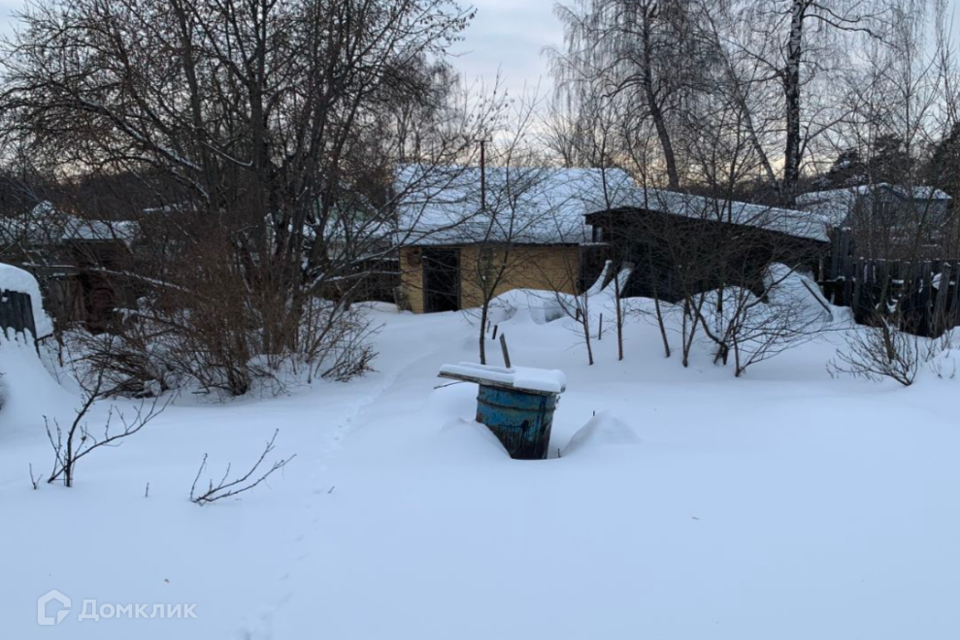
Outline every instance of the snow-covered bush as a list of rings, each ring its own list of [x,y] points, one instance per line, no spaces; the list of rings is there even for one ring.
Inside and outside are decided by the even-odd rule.
[[[330,301],[312,299],[306,304],[298,326],[292,328],[286,340],[274,342],[272,348],[266,343],[261,319],[254,314],[216,312],[212,307],[182,308],[164,312],[147,304],[131,314],[129,319],[117,332],[95,335],[82,331],[68,332],[64,341],[77,375],[83,381],[102,374],[104,395],[151,397],[171,390],[192,387],[202,392],[237,396],[252,392],[281,393],[291,381],[319,378],[344,381],[369,370],[374,354],[367,341],[373,330],[362,313]]]
[[[684,314],[693,314],[693,323],[699,321],[704,333],[715,345],[715,362],[726,364],[732,354],[735,368],[735,375],[739,377],[752,365],[771,358],[818,335],[833,321],[833,312],[820,294],[812,279],[783,264],[771,264],[763,275],[763,290],[759,295],[745,288],[732,286],[698,295],[694,303],[685,305]]]

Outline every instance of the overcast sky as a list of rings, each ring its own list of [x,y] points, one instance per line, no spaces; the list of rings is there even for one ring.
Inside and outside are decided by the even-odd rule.
[[[524,82],[531,87],[536,87],[538,79],[542,79],[541,94],[550,88],[548,61],[542,52],[545,47],[562,45],[563,30],[553,10],[558,0],[477,0],[472,3],[478,10],[476,19],[466,34],[466,40],[460,48],[464,52],[453,61],[468,82],[480,77],[492,80],[500,67],[510,93],[515,96],[522,92]],[[947,0],[953,14],[953,39],[955,44],[960,44],[960,0]],[[562,0],[562,4],[572,3],[572,0]]]
[[[472,4],[477,8],[477,16],[466,33],[466,40],[456,49],[456,56],[452,61],[468,85],[481,78],[488,83],[493,82],[499,70],[503,81],[511,95],[519,97],[526,85],[531,92],[541,82],[540,93],[549,90],[549,71],[546,56],[542,53],[545,47],[562,45],[563,30],[554,13],[555,0],[478,0]]]
[[[546,59],[540,54],[545,46],[562,43],[562,29],[553,12],[554,0],[476,0],[472,3],[462,0],[462,6],[475,6],[478,10],[476,18],[466,33],[466,41],[456,48],[456,56],[452,61],[469,85],[481,77],[488,83],[492,83],[500,67],[511,95],[521,93],[525,82],[534,88],[539,78],[548,81]],[[13,24],[13,13],[25,5],[24,0],[0,0],[0,27],[7,31]]]
[[[531,91],[540,83],[540,97],[551,89],[547,60],[543,53],[545,47],[562,44],[562,28],[554,13],[555,0],[476,0],[472,3],[477,9],[477,16],[466,34],[466,41],[456,48],[453,63],[461,73],[468,85],[481,79],[488,84],[492,83],[500,69],[503,82],[511,95],[519,97],[526,85]],[[12,13],[24,5],[23,0],[0,0],[0,18],[2,27],[8,30],[13,21]],[[957,8],[960,4],[960,0],[948,0],[955,15],[953,32],[955,42],[960,42],[960,27]]]

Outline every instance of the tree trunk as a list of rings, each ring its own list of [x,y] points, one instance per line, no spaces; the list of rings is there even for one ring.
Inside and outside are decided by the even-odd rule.
[[[650,31],[649,18],[645,16],[641,33],[643,49],[643,67],[642,80],[647,108],[654,123],[663,154],[668,176],[668,188],[672,190],[679,190],[679,177],[674,150],[663,112],[659,105],[653,83],[652,61],[653,62],[652,44],[650,40]]]
[[[799,175],[801,148],[800,114],[801,104],[801,87],[800,68],[803,50],[803,23],[810,0],[794,0],[791,13],[791,20],[786,55],[786,65],[782,73],[786,113],[786,136],[784,156],[784,166],[781,193],[783,204],[789,206],[794,204]]]
[[[588,304],[586,301],[587,295],[583,294],[584,301],[582,305],[579,305],[577,310],[580,314],[580,320],[584,335],[588,359],[588,365],[593,367],[594,361],[590,332],[589,309]]]

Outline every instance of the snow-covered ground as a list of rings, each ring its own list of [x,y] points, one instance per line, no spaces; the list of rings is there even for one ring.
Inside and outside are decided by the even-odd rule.
[[[836,334],[754,366],[741,380],[712,363],[707,346],[696,352],[690,369],[663,357],[657,328],[634,318],[627,325],[626,359],[619,363],[609,321],[592,368],[569,318],[539,325],[526,310],[501,323],[515,364],[563,370],[567,384],[555,416],[549,461],[511,461],[491,434],[474,422],[476,386],[437,379],[441,364],[476,360],[476,329],[464,314],[411,315],[380,308],[368,311],[378,323],[376,372],[349,383],[318,383],[280,397],[209,405],[184,397],[122,446],[93,453],[77,467],[75,488],[43,484],[34,492],[27,470],[48,471],[52,458],[41,415],[68,420],[79,398],[45,371],[32,348],[7,341],[0,345],[3,397],[0,419],[0,639],[142,640],[449,639],[612,638],[703,639],[956,639],[960,633],[960,424],[954,404],[960,382],[924,372],[913,387],[829,377],[825,365],[836,349]],[[250,465],[278,427],[276,457],[298,455],[285,469],[239,499],[198,507],[187,499],[204,452],[213,475]],[[80,619],[84,599],[115,605],[195,605],[195,617]],[[37,599],[54,588],[71,599],[72,609],[56,627],[37,625]]]

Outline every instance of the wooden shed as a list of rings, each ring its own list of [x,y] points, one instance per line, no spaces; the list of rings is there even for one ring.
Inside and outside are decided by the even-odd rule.
[[[666,302],[683,299],[684,290],[708,291],[724,284],[735,284],[762,294],[764,273],[771,263],[782,263],[819,276],[821,261],[828,251],[827,225],[814,213],[654,189],[637,189],[633,206],[617,207],[588,214],[585,218],[592,229],[592,264],[601,264],[605,258],[618,263],[631,263],[634,267],[622,293],[623,297],[658,297]]]
[[[25,216],[0,219],[0,236],[4,241],[3,260],[21,267],[34,275],[41,284],[46,310],[58,325],[81,323],[94,332],[107,330],[118,320],[117,309],[132,304],[136,294],[129,285],[113,275],[128,270],[133,260],[132,247],[136,234],[135,223],[128,221],[111,222],[85,219],[56,210],[48,203],[41,203]]]
[[[575,294],[580,292],[585,270],[590,270],[590,254],[584,247],[592,235],[583,215],[608,208],[611,202],[624,202],[635,188],[628,174],[620,170],[535,168],[457,168],[429,173],[424,167],[412,166],[401,169],[397,189],[401,195],[397,221],[401,233],[400,264],[401,277],[400,298],[403,304],[416,313],[460,310],[481,305],[487,286],[497,295],[516,289],[532,289]],[[493,282],[487,277],[493,271],[499,275]]]
[[[581,249],[579,243],[496,245],[463,243],[445,245],[405,246],[400,249],[402,298],[415,313],[452,311],[480,306],[483,300],[481,277],[485,262],[506,262],[505,276],[494,290],[494,296],[515,289],[536,289],[574,294],[579,291]]]

